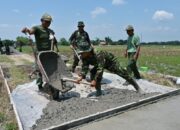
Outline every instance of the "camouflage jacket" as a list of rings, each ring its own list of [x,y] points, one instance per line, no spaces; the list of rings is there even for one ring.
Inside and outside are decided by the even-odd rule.
[[[91,51],[92,48],[91,47],[90,39],[88,33],[85,31],[81,32],[78,30],[76,30],[71,36],[69,39],[71,45],[73,45],[76,49],[78,53]]]

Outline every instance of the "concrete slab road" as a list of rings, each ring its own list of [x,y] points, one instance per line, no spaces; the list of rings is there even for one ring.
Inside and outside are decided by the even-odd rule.
[[[92,123],[86,124],[81,127],[75,129],[78,130],[180,130],[180,95],[176,95],[152,104],[138,108],[138,109],[131,110],[113,117],[100,121]]]

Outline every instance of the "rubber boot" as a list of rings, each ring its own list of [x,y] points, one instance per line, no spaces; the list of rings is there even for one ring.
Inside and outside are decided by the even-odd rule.
[[[96,96],[101,96],[102,94],[101,87],[96,87]]]
[[[40,91],[42,91],[43,87],[42,86],[43,84],[41,74],[38,74],[38,76],[36,82],[37,85]]]

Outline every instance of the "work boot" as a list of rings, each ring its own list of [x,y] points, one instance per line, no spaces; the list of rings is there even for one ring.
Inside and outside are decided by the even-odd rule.
[[[96,96],[101,96],[102,95],[101,86],[97,87],[96,88]]]
[[[42,84],[38,84],[38,88],[41,92],[43,89]]]
[[[43,83],[39,78],[36,82],[37,85],[40,91],[44,90],[43,89]]]
[[[74,73],[75,72],[75,68],[72,68],[71,72]]]
[[[102,91],[101,90],[97,90],[96,93],[96,95],[97,97],[102,95]]]

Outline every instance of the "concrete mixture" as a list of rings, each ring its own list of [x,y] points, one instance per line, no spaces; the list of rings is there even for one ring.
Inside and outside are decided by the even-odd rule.
[[[141,94],[137,93],[131,85],[125,86],[121,85],[126,81],[119,76],[112,74],[108,73],[104,73],[102,82],[105,83],[102,87],[103,91],[103,95],[98,98],[94,97],[95,93],[95,89],[89,86],[81,84],[77,84],[75,88],[68,92],[64,94],[60,94],[59,100],[53,100],[51,101],[45,98],[43,94],[39,92],[37,87],[35,81],[31,83],[19,86],[13,92],[13,98],[15,103],[23,125],[24,129],[27,130],[31,129],[36,130],[40,130],[69,121],[82,117],[106,110],[112,108],[136,101],[155,95],[159,93],[166,93],[176,89],[151,83],[146,80],[140,79],[142,80],[137,81],[140,86],[145,93],[146,94]]]

